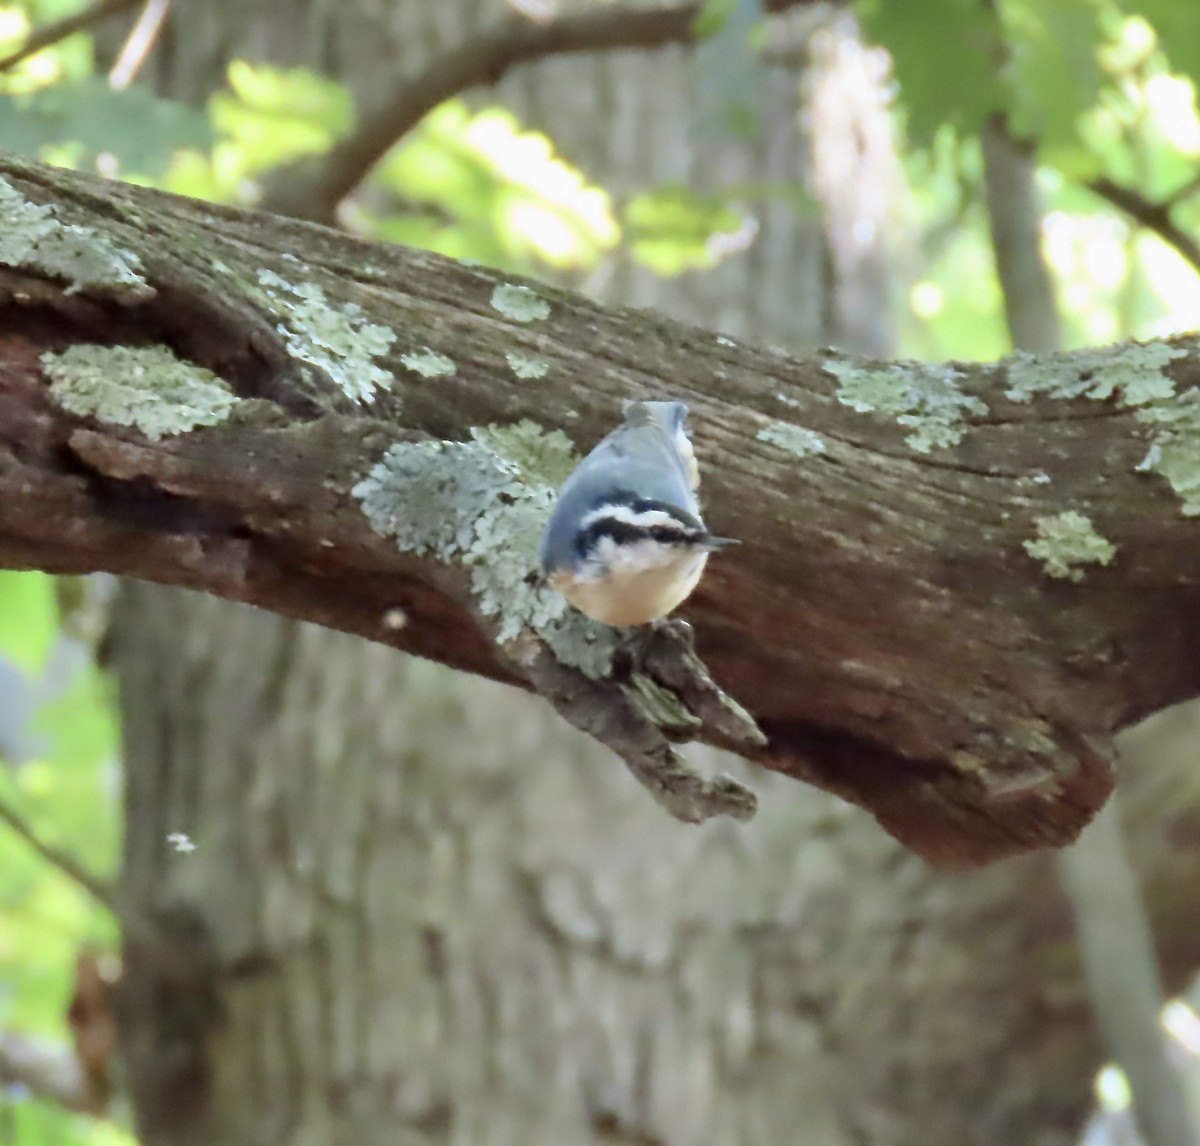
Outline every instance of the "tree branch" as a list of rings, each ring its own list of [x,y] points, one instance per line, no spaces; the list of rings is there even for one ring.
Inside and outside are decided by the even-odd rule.
[[[169,13],[170,0],[145,0],[143,9],[129,31],[113,65],[109,72],[108,80],[110,87],[116,90],[123,90],[131,84],[144,64],[156,42]]]
[[[264,204],[276,213],[332,224],[338,206],[393,146],[439,104],[479,86],[498,84],[514,67],[552,56],[623,50],[651,50],[674,44],[691,43],[700,3],[641,8],[620,5],[592,6],[537,21],[518,13],[505,16],[476,37],[433,58],[418,75],[403,78],[372,107],[361,110],[356,129],[321,158],[278,170],[264,181]],[[794,7],[815,4],[820,0],[772,0],[765,7],[775,14]]]
[[[411,250],[365,243],[316,226],[213,206],[10,159],[0,161],[0,402],[0,565],[77,572],[101,570],[197,588],[354,633],[523,687],[548,690],[566,714],[620,750],[660,757],[663,739],[701,738],[864,805],[900,840],[936,863],[974,863],[1071,839],[1109,792],[1111,732],[1200,691],[1192,634],[1199,624],[1200,460],[1193,449],[1200,338],[974,366],[870,363],[829,352],[806,359],[734,344],[712,333]],[[568,463],[556,422],[585,450],[615,423],[624,398],[673,396],[691,405],[712,528],[744,543],[717,557],[685,610],[712,678],[747,709],[767,743],[694,673],[656,665],[647,685],[631,668],[622,633],[580,624],[534,576],[536,540],[550,494]]]
[[[1200,274],[1200,244],[1174,222],[1171,216],[1171,203],[1154,203],[1134,190],[1123,186],[1106,177],[1087,181],[1086,186],[1095,194],[1120,210],[1141,226],[1156,234],[1170,246],[1174,247],[1181,257]]]
[[[93,1114],[99,1113],[94,1092],[78,1059],[70,1046],[10,1031],[0,1031],[0,1086],[22,1086],[33,1096],[51,1101],[71,1111]]]
[[[1076,845],[1063,851],[1061,869],[1071,898],[1092,1005],[1108,1051],[1125,1073],[1132,1087],[1136,1119],[1144,1141],[1155,1146],[1193,1146],[1197,1139],[1189,1111],[1186,1089],[1168,1050],[1168,1040],[1159,1020],[1164,996],[1155,946],[1137,877],[1125,845],[1117,804],[1115,799],[1093,820]]]
[[[980,140],[984,164],[984,195],[992,247],[1012,347],[1031,352],[1057,351],[1061,345],[1061,323],[1054,284],[1040,244],[1042,214],[1037,199],[1034,148],[1023,145],[1013,137],[1006,114],[995,113],[981,125]]]
[[[33,30],[26,42],[18,49],[0,59],[0,72],[10,70],[34,54],[61,41],[76,32],[84,30],[105,19],[132,9],[145,0],[95,0],[97,1],[77,13]]]
[[[70,854],[44,841],[32,826],[21,814],[4,802],[0,800],[0,821],[6,824],[45,860],[79,886],[102,906],[117,914],[110,891]]]

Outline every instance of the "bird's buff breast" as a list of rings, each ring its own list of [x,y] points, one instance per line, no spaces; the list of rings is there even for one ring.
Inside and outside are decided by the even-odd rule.
[[[561,570],[551,578],[551,584],[573,605],[592,619],[614,626],[635,626],[647,624],[671,612],[688,597],[698,584],[709,554],[691,551],[680,555],[679,560],[655,567],[635,570],[609,570],[604,576],[579,578]]]

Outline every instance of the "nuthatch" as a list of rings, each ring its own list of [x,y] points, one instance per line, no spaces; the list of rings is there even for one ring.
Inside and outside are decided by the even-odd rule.
[[[605,437],[580,463],[561,488],[541,540],[541,564],[552,585],[588,617],[615,626],[645,625],[670,613],[695,589],[711,552],[733,542],[710,534],[701,519],[696,493],[699,483],[698,469],[685,424],[687,406],[679,401],[627,403],[623,424]]]

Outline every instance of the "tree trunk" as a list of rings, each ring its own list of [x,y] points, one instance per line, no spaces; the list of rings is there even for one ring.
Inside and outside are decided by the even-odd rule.
[[[1085,1107],[1096,1049],[1068,914],[1045,857],[1025,857],[961,877],[936,876],[847,805],[768,778],[760,817],[748,828],[718,821],[696,828],[671,823],[614,774],[613,760],[562,725],[527,719],[510,689],[440,672],[433,665],[246,609],[147,588],[114,629],[126,725],[129,816],[123,893],[130,907],[157,920],[183,952],[130,942],[125,979],[126,1051],[146,1143],[665,1142],[678,1146],[725,1142],[775,1146],[803,1127],[806,1143],[1072,1143]],[[1195,888],[1200,850],[1156,847],[1143,856],[1152,904]],[[1183,912],[1168,912],[1168,974],[1177,984],[1200,954]],[[1174,819],[1175,840],[1200,828],[1194,813]],[[177,853],[167,837],[183,831],[196,849]]]

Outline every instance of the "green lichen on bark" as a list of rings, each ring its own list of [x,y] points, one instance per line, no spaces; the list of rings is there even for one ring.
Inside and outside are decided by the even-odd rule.
[[[546,431],[529,419],[512,424],[504,425],[494,424],[472,430],[472,436],[490,447],[517,466],[527,480],[532,480],[558,489],[578,464],[579,456],[571,440],[559,430]]]
[[[956,445],[966,432],[966,416],[986,414],[988,408],[983,401],[961,390],[962,373],[949,365],[903,361],[884,367],[865,367],[843,358],[823,362],[822,369],[839,380],[837,399],[843,404],[859,412],[870,412],[896,419],[897,423],[911,430],[904,441],[913,449],[924,454]]]
[[[525,323],[547,319],[551,313],[549,303],[528,286],[519,284],[500,284],[494,288],[491,298],[491,305],[502,314],[514,321]]]
[[[1130,343],[1100,349],[1043,356],[1013,354],[1007,362],[1008,398],[1025,402],[1038,395],[1067,401],[1084,398],[1100,401],[1116,401],[1120,407],[1134,410],[1137,421],[1150,429],[1149,449],[1136,467],[1138,473],[1155,473],[1166,480],[1180,500],[1184,516],[1200,516],[1200,394],[1194,390],[1178,394],[1173,379],[1163,371],[1172,361],[1187,357],[1188,350],[1168,342]]]
[[[1090,519],[1075,511],[1066,511],[1056,515],[1039,517],[1035,521],[1037,537],[1024,543],[1024,547],[1031,557],[1042,562],[1046,573],[1051,577],[1079,582],[1083,581],[1083,572],[1078,566],[1088,564],[1109,565],[1115,555],[1117,547],[1098,533]]]
[[[1015,401],[1026,402],[1037,396],[1066,400],[1085,398],[1103,401],[1115,398],[1125,407],[1136,407],[1174,397],[1174,383],[1163,372],[1163,367],[1186,352],[1165,343],[1128,343],[1112,347],[1038,355],[1018,351],[1006,359],[1006,396]]]
[[[400,361],[405,368],[424,377],[432,377],[453,376],[457,371],[457,366],[451,358],[426,346],[420,351],[407,353],[401,356]]]
[[[564,660],[599,675],[610,660],[614,638],[600,626],[581,625],[567,615],[566,601],[545,583],[538,570],[538,544],[558,487],[575,462],[570,441],[558,431],[547,433],[530,421],[508,426],[491,426],[473,430],[469,442],[433,441],[394,444],[353,491],[375,532],[395,539],[399,549],[464,565],[471,571],[471,587],[483,615],[497,617],[499,642],[512,641],[527,627],[542,635]]]
[[[520,353],[513,352],[506,354],[506,360],[511,370],[516,377],[527,380],[535,380],[544,377],[549,371],[549,363],[544,360],[530,357]]]
[[[815,431],[789,423],[775,421],[759,430],[756,435],[756,439],[773,444],[797,457],[802,458],[824,453],[826,448],[823,438]]]
[[[1152,427],[1152,437],[1146,454],[1136,468],[1138,472],[1154,472],[1165,478],[1181,501],[1181,511],[1184,516],[1200,516],[1200,391],[1191,390],[1167,402],[1161,402],[1139,409],[1136,416],[1139,422]]]
[[[48,352],[41,359],[50,383],[50,395],[67,412],[113,424],[132,426],[153,440],[225,421],[238,400],[218,375],[179,358],[162,346],[136,347],[79,344],[60,353]]]
[[[35,204],[27,199],[6,180],[0,177],[0,264],[67,281],[71,290],[135,300],[152,297],[155,293],[139,272],[140,262],[136,254],[120,249],[104,234],[94,228],[62,223],[53,206]]]
[[[389,352],[397,336],[391,329],[369,322],[360,307],[352,302],[337,308],[328,302],[321,287],[313,282],[291,283],[269,269],[258,271],[258,282],[267,304],[280,320],[276,328],[292,357],[316,367],[336,384],[346,396],[357,402],[372,402],[379,389],[390,389],[395,379],[389,371],[375,364],[374,359]]]

